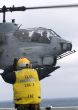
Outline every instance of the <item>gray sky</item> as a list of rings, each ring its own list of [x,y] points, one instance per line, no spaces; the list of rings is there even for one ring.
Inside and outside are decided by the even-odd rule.
[[[22,28],[41,27],[50,28],[52,29],[63,38],[72,42],[73,46],[73,49],[78,50],[78,14],[78,8],[69,8],[67,9],[56,9],[38,10],[32,10],[24,12],[8,13],[6,15],[7,21],[10,22],[12,18],[16,18],[16,23],[20,25],[21,23],[22,25],[21,29]],[[61,66],[61,68],[57,70],[53,73],[50,75],[53,75],[41,81],[41,90],[42,98],[55,98],[72,97],[78,97],[78,60],[78,52],[75,53],[62,59],[58,61],[57,65],[60,66]],[[23,6],[23,5],[27,7],[31,6],[52,5],[63,4],[74,3],[78,3],[78,0],[41,0],[20,0],[0,0],[0,7],[4,6],[2,5],[11,6],[13,5],[18,6]],[[4,82],[0,76],[0,101],[3,100],[12,100],[12,87],[11,85]],[[0,22],[2,22],[2,16],[0,13]]]

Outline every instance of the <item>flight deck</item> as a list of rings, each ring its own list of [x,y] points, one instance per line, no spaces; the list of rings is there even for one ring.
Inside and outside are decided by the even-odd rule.
[[[41,107],[41,110],[78,110],[78,106],[71,106],[69,107],[57,107],[47,108]],[[18,109],[10,108],[0,108],[0,110],[16,110]]]

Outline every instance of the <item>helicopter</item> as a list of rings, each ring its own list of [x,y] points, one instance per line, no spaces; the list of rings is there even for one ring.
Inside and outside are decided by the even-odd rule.
[[[20,29],[21,24],[19,27],[17,24],[16,24],[14,19],[12,19],[12,22],[6,22],[6,12],[10,12],[21,11],[37,9],[61,8],[78,7],[78,5],[76,4],[73,5],[71,4],[67,5],[63,5],[51,6],[31,7],[25,7],[23,6],[19,7],[15,7],[13,4],[13,7],[6,7],[5,5],[1,8],[0,9],[0,13],[3,13],[3,21],[4,22],[0,23],[0,68],[4,68],[11,65],[15,57],[16,58],[25,57],[29,58],[33,65],[36,65],[37,67],[41,66],[45,66],[48,65],[52,67],[56,66],[57,62],[57,60],[62,58],[66,56],[75,52],[75,49],[73,52],[72,48],[72,44],[71,42],[66,40],[59,36],[56,32],[51,29],[49,29],[42,27],[29,28],[25,29]],[[45,38],[46,36],[46,40]]]

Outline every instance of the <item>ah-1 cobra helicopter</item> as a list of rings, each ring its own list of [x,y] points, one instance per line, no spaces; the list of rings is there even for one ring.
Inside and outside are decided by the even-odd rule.
[[[65,56],[75,52],[76,51],[71,51],[72,49],[72,43],[63,39],[57,34],[53,31],[53,30],[40,27],[38,28],[37,28],[19,29],[18,25],[14,22],[14,18],[11,23],[7,23],[5,19],[5,16],[6,12],[21,11],[23,11],[33,9],[38,9],[61,8],[74,7],[78,7],[76,4],[72,5],[68,4],[70,5],[65,5],[51,6],[33,7],[27,7],[29,8],[22,6],[23,7],[18,7],[12,6],[14,7],[8,7],[4,6],[1,8],[0,9],[0,13],[3,13],[3,21],[4,22],[0,23],[0,68],[5,68],[7,66],[11,65],[14,59],[15,58],[24,57],[28,57],[34,66],[35,65],[44,66],[46,65],[55,66],[58,59],[63,57],[64,55],[62,54],[68,52]],[[46,41],[45,38],[45,33],[46,35]]]

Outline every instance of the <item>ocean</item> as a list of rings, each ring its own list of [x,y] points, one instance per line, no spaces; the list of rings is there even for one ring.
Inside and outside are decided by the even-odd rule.
[[[67,106],[65,107],[74,106],[78,106],[78,98],[57,98],[59,99],[55,98],[57,99],[43,99],[41,105],[41,107],[46,107],[50,105],[54,107],[64,107]],[[14,106],[13,101],[2,101],[4,102],[0,102],[0,108],[13,108]]]

